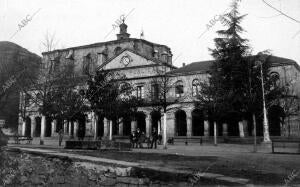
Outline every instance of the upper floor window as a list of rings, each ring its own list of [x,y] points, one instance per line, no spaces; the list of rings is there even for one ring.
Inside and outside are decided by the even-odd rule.
[[[167,62],[168,58],[168,54],[165,52],[164,51],[161,55],[162,61]]]
[[[280,78],[279,73],[275,72],[271,72],[270,74],[271,84],[271,89],[274,89],[279,86],[280,82]]]
[[[180,80],[176,82],[175,91],[176,97],[181,97],[182,96],[184,92],[184,89],[183,82]]]
[[[55,72],[59,70],[60,60],[60,56],[55,56],[57,57],[51,57],[49,62],[48,65],[49,73],[51,73]]]
[[[88,55],[84,56],[83,63],[83,69],[82,67],[83,74],[89,74],[90,73],[91,59],[91,55],[90,54],[86,54]]]
[[[158,50],[155,49],[153,52],[153,56],[154,58],[158,58]]]
[[[67,59],[74,60],[74,51],[73,50],[69,50],[69,51],[65,58]]]
[[[141,85],[137,86],[137,90],[136,88],[137,93],[137,95],[136,93],[137,98],[142,99],[144,98],[144,86]]]
[[[151,89],[152,99],[157,100],[155,99],[159,99],[159,85],[157,84],[152,84]]]
[[[121,51],[121,47],[116,47],[114,50],[114,55],[118,55]]]
[[[129,98],[131,96],[132,92],[132,88],[130,84],[126,82],[124,82],[119,85],[119,89],[120,97],[123,98]]]
[[[197,96],[199,94],[200,88],[200,84],[198,79],[194,79],[192,83],[192,96]]]
[[[29,106],[31,99],[31,95],[27,93],[24,95],[24,100],[26,108],[28,106]]]

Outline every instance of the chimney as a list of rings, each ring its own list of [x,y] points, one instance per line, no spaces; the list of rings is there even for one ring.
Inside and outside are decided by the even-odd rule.
[[[183,67],[187,64],[184,63],[182,63],[182,67]]]

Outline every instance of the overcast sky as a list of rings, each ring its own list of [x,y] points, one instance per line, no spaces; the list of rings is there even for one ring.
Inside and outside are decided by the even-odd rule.
[[[220,14],[227,10],[232,0],[105,0],[0,0],[0,40],[14,42],[31,51],[40,55],[43,50],[41,43],[44,39],[44,35],[48,32],[55,33],[56,38],[59,42],[57,48],[71,47],[106,41],[115,40],[119,29],[112,30],[112,24],[119,19],[120,15],[130,13],[125,21],[128,26],[128,31],[133,38],[140,38],[140,34],[143,29],[145,39],[151,42],[167,45],[172,49],[174,65],[180,66],[184,63],[213,59],[207,49],[214,47],[213,39],[217,36],[215,31],[222,28],[220,21],[207,30],[207,25],[215,16]],[[274,55],[292,59],[300,63],[300,21],[300,0],[265,0],[270,4],[296,20],[293,20],[281,15],[260,0],[242,0],[240,7],[241,14],[248,14],[242,23],[242,25],[247,32],[242,35],[248,38],[253,49],[253,54],[263,50],[270,49]],[[33,18],[18,31],[19,27],[26,18]]]

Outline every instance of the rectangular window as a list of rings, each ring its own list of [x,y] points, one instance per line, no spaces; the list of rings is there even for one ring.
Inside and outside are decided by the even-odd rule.
[[[90,55],[88,55],[84,57],[83,64],[83,74],[89,74],[90,73],[90,69],[91,61]]]
[[[137,86],[137,98],[142,99],[144,98],[144,86]]]
[[[157,84],[153,84],[151,90],[152,95],[152,99],[157,100],[155,99],[159,99],[159,85]]]

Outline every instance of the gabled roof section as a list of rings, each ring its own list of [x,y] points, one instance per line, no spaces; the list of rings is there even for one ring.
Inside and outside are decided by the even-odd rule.
[[[177,69],[170,72],[168,73],[171,74],[185,74],[202,73],[207,73],[210,69],[210,68],[214,61],[212,60],[207,60],[209,61],[204,61],[194,62],[182,67]]]
[[[169,74],[187,74],[204,73],[208,73],[210,69],[210,68],[215,60],[207,60],[209,61],[204,61],[194,62],[189,64],[185,66],[169,72]],[[289,59],[275,56],[271,55],[272,56],[265,55],[271,63],[271,66],[274,67],[290,65],[291,65],[295,66],[300,72],[300,67],[297,63],[296,61]],[[256,55],[252,56],[249,56],[249,58],[252,58],[254,59],[258,56]]]
[[[290,65],[294,65],[300,72],[300,67],[298,63],[296,61],[286,58],[279,57],[277,56],[272,56],[272,55],[268,57],[271,62],[273,67],[281,66]]]
[[[160,65],[162,65],[175,69],[176,69],[178,68],[174,66],[164,62],[160,60],[155,58],[151,58],[141,54],[141,53],[138,52],[130,49],[126,49],[126,48],[122,50],[118,54],[112,57],[98,67],[97,66],[97,70],[99,70],[106,66],[106,65],[112,61],[124,52],[127,51],[131,52],[146,59],[150,61],[152,61]]]

